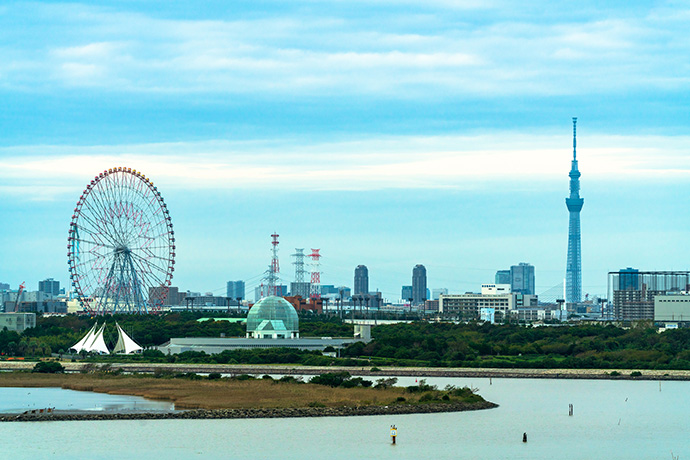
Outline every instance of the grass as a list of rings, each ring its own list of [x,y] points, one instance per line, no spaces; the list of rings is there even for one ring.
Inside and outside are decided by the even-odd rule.
[[[243,380],[228,379],[202,380],[163,378],[139,375],[73,374],[42,374],[19,372],[12,373],[0,373],[0,387],[58,387],[75,390],[114,394],[139,396],[151,399],[173,401],[177,409],[230,409],[253,408],[290,408],[354,406],[402,404],[399,399],[404,394],[404,404],[412,404],[430,401],[428,395],[407,393],[404,388],[396,387],[384,389],[362,388],[334,388],[313,384],[286,383],[269,380]],[[471,399],[456,398],[455,401],[475,402],[483,399],[475,395]],[[439,400],[435,396],[431,401]]]

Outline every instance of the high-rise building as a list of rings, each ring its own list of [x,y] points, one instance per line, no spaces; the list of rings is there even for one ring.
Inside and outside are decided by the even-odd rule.
[[[358,265],[355,270],[354,277],[354,295],[368,294],[369,290],[368,270],[365,265]]]
[[[412,286],[410,285],[403,285],[401,291],[401,300],[406,301],[413,298]]]
[[[499,270],[496,272],[495,279],[495,284],[511,284],[511,274],[510,270]]]
[[[245,282],[241,280],[236,281],[228,281],[227,283],[226,296],[233,299],[242,298],[240,299],[245,299]]]
[[[413,304],[416,305],[424,304],[427,299],[427,277],[426,270],[424,265],[418,264],[413,268],[412,281],[412,291]]]
[[[519,265],[511,266],[510,271],[510,278],[511,292],[531,295],[535,295],[535,269],[531,264],[525,263],[520,263]]]
[[[8,290],[10,289],[10,285],[6,283],[1,283],[0,281],[0,290]]]
[[[569,212],[569,222],[568,245],[566,272],[566,303],[579,303],[581,300],[582,289],[581,282],[581,244],[580,221],[580,214],[584,201],[580,196],[580,185],[579,180],[581,175],[578,169],[578,163],[576,157],[576,126],[577,118],[573,118],[573,157],[570,174],[570,194],[566,201],[567,208]]]
[[[448,289],[446,288],[436,288],[432,289],[432,300],[439,300],[441,294],[442,295],[447,295],[448,293]]]
[[[50,296],[58,296],[60,292],[60,285],[59,281],[55,281],[53,278],[49,278],[39,282],[38,291],[49,295]]]

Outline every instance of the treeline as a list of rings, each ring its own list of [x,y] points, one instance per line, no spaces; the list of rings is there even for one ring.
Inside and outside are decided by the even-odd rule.
[[[629,368],[652,369],[690,369],[690,329],[669,330],[660,334],[649,324],[643,323],[624,330],[615,326],[587,325],[548,327],[528,327],[516,325],[464,324],[416,322],[375,328],[373,332],[374,340],[368,344],[357,343],[347,348],[343,354],[352,357],[368,357],[378,362],[382,358],[387,364],[400,366],[419,365],[465,367],[548,368]]]
[[[77,343],[95,323],[107,322],[105,341],[112,346],[117,342],[116,322],[138,343],[144,348],[161,345],[174,337],[218,337],[223,334],[227,337],[245,336],[246,328],[244,323],[224,321],[196,321],[209,315],[195,312],[183,312],[160,315],[119,315],[96,317],[69,315],[61,317],[38,317],[36,327],[28,329],[21,334],[9,331],[0,331],[0,353],[10,356],[21,356],[34,357],[49,356],[53,353],[66,353],[70,347]],[[316,319],[311,315],[304,315],[300,320],[300,334],[305,337],[342,336],[352,337],[353,326],[342,323],[339,319],[323,317]],[[231,316],[226,314],[213,314],[217,319]]]

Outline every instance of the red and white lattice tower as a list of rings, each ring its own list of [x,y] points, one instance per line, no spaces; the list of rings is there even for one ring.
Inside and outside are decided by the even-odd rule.
[[[278,251],[278,246],[279,242],[278,240],[279,234],[274,232],[271,236],[272,238],[272,257],[268,275],[267,279],[268,283],[268,295],[278,295],[279,266]]]
[[[279,262],[277,253],[278,249],[278,233],[271,234],[272,240],[272,256],[271,263],[265,273],[260,286],[260,291],[261,297],[272,296],[278,295],[279,275]]]
[[[310,299],[318,299],[321,297],[320,290],[320,262],[321,254],[319,253],[320,249],[312,249],[312,253],[308,255],[312,260],[311,267],[312,265],[311,279]]]

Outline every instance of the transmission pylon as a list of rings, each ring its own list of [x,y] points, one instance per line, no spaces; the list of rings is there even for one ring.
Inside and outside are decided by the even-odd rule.
[[[318,299],[321,297],[320,288],[320,262],[321,254],[319,253],[320,249],[312,249],[312,253],[308,255],[312,260],[311,266],[312,268],[311,277],[311,281],[310,298],[314,299]]]

